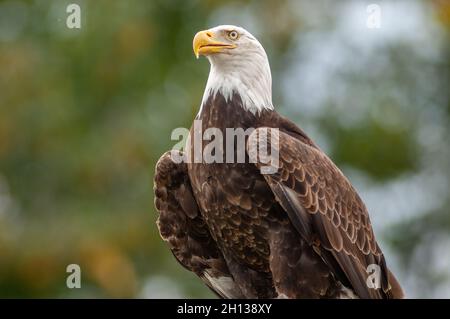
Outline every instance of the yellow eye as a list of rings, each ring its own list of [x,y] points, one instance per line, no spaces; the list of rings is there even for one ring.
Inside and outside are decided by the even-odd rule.
[[[228,32],[228,36],[231,40],[235,40],[238,39],[239,35],[237,31],[233,30]]]

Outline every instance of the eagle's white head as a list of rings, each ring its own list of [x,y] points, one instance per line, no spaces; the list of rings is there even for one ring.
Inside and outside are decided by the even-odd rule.
[[[201,55],[206,56],[210,62],[211,66],[210,72],[202,103],[203,104],[211,94],[221,93],[227,100],[231,99],[233,92],[239,94],[242,100],[243,108],[255,114],[265,109],[273,110],[272,97],[272,84],[270,67],[265,50],[256,38],[246,30],[240,27],[229,25],[222,25],[211,29],[198,32],[195,36],[193,42],[193,46],[194,52],[197,58]]]

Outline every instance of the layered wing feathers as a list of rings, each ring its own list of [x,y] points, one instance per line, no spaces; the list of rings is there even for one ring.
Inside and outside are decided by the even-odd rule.
[[[391,288],[388,278],[388,272],[383,255],[375,239],[366,207],[357,193],[345,176],[321,150],[315,147],[304,143],[290,135],[273,129],[261,128],[256,130],[249,138],[247,146],[250,158],[258,158],[256,165],[260,168],[277,161],[269,155],[260,156],[267,153],[267,149],[276,150],[271,156],[278,154],[278,160],[279,168],[276,173],[264,175],[275,196],[287,213],[291,221],[299,233],[322,257],[343,284],[349,285],[362,298],[380,298],[391,297]],[[369,287],[366,282],[369,275],[366,268],[372,264],[378,265],[381,272],[381,289],[374,289]],[[276,133],[279,137],[278,142],[270,136]],[[261,147],[267,148],[260,155]]]

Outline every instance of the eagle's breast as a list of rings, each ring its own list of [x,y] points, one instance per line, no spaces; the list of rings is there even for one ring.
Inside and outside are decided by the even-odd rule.
[[[241,129],[246,130],[264,125],[263,117],[245,110],[240,105],[241,101],[238,94],[228,101],[219,93],[210,97],[203,105],[201,111],[195,120],[201,121],[201,133],[212,128],[217,129],[222,133],[223,141],[214,152],[221,152],[223,156],[222,162],[204,163],[188,163],[188,169],[194,193],[197,199],[204,218],[210,229],[212,236],[222,248],[239,261],[249,265],[258,270],[268,272],[268,261],[269,253],[268,238],[270,225],[278,221],[275,213],[279,207],[269,187],[254,164],[250,163],[246,154],[244,163],[227,163],[226,155],[229,145],[233,146],[234,155],[243,150],[237,148],[246,146],[239,145],[236,141],[227,141],[226,129]],[[192,139],[194,126],[191,130],[190,151],[193,159],[196,140]],[[202,142],[202,152],[216,137]]]

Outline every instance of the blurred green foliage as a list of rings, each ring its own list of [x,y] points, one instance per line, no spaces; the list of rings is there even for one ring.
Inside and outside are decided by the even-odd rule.
[[[258,34],[269,54],[273,71],[275,100],[283,104],[282,82],[278,81],[294,59],[290,54],[297,43],[296,34],[315,28],[291,10],[292,1],[233,1],[226,4],[220,1],[142,0],[120,1],[44,1],[3,0],[0,6],[0,297],[157,297],[165,294],[157,289],[166,282],[157,278],[170,278],[166,293],[172,296],[207,297],[213,296],[196,278],[178,265],[159,236],[154,222],[157,216],[153,206],[152,182],[154,165],[161,154],[173,145],[169,135],[174,127],[189,127],[199,105],[207,78],[208,64],[205,60],[197,61],[192,53],[192,36],[199,30],[218,24],[217,17],[230,18],[230,23],[242,21],[259,19]],[[302,116],[302,98],[293,112],[288,103],[279,109],[302,125],[311,122],[320,127],[330,146],[330,154],[337,163],[354,167],[381,184],[424,167],[420,155],[424,150],[414,134],[421,118],[408,115],[413,109],[402,109],[407,103],[396,106],[382,94],[380,99],[359,99],[362,108],[373,108],[385,115],[394,110],[406,125],[382,126],[383,115],[377,119],[370,114],[356,125],[345,125],[337,121],[340,111],[332,103],[323,107],[327,111],[318,117]],[[448,210],[433,206],[432,219],[422,215],[385,230],[387,241],[395,252],[408,258],[422,241],[423,226],[449,233]],[[401,61],[408,50],[399,43],[398,48],[381,51],[391,61],[390,67],[395,69],[387,85],[391,88],[403,87],[402,95],[415,91],[414,76],[408,69],[414,66],[415,60]],[[450,113],[448,77],[448,61],[436,59],[426,64],[434,70],[441,70],[441,77],[433,78],[433,86],[442,88],[434,103],[446,126]],[[450,7],[447,2],[438,1],[426,5],[436,13],[434,17],[449,35]],[[362,83],[359,76],[344,74],[338,80],[348,84],[349,95],[358,93],[361,86],[371,87],[376,80],[385,79],[384,75],[375,73],[375,78]],[[74,31],[66,27],[66,6],[73,2],[80,4],[82,11],[82,28]],[[78,263],[82,270],[82,289],[68,290],[65,284],[67,264]],[[334,28],[327,19],[317,23],[317,28]],[[324,13],[327,7],[318,3],[314,10]],[[299,7],[311,10],[311,5],[304,2]],[[449,149],[444,140],[438,148]],[[386,87],[379,85],[376,89],[383,93]]]

